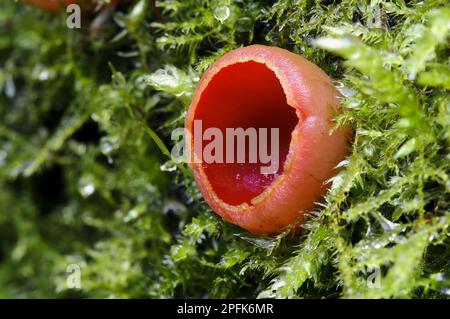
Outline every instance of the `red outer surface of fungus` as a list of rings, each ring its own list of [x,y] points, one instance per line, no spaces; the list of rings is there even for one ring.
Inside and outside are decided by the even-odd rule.
[[[65,7],[71,4],[79,4],[80,1],[74,0],[21,0],[25,2],[41,8],[48,11],[55,12],[56,12],[63,7]]]
[[[22,0],[22,1],[33,5],[41,8],[47,11],[55,13],[71,4],[76,4],[81,5],[83,9],[93,10],[99,2],[95,0]],[[118,0],[112,0],[111,4],[118,2]]]
[[[260,173],[261,163],[236,164],[232,163],[190,163],[197,183],[205,199],[215,212],[227,221],[240,226],[251,232],[265,234],[279,233],[295,222],[303,222],[303,216],[325,192],[327,188],[324,182],[335,174],[334,168],[348,154],[349,129],[339,128],[330,133],[333,127],[332,116],[339,111],[338,92],[331,80],[319,67],[300,56],[280,48],[257,45],[253,45],[229,52],[214,63],[204,74],[196,90],[187,114],[185,125],[188,130],[193,133],[194,120],[202,120],[203,131],[210,127],[217,127],[225,134],[225,128],[249,127],[262,128],[280,128],[280,160],[279,169],[276,174],[264,175]],[[188,148],[200,159],[202,154],[196,154],[194,148],[194,134],[187,141]]]

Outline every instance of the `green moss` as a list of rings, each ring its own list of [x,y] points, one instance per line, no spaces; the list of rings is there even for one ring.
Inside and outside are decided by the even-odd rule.
[[[63,16],[55,16],[20,3],[2,1],[0,8],[0,297],[278,297],[285,298],[340,297],[388,298],[393,297],[446,297],[450,288],[449,240],[450,146],[449,52],[450,12],[444,0],[414,1],[257,1],[159,0],[155,11],[149,1],[141,0],[131,5],[122,5],[99,32],[88,32],[88,16],[81,30],[67,30]],[[167,150],[175,143],[169,139],[172,129],[183,125],[185,112],[200,75],[218,57],[231,49],[255,43],[280,46],[305,56],[330,74],[343,95],[342,104],[348,111],[336,118],[338,125],[350,125],[355,131],[352,153],[340,164],[342,171],[332,179],[332,187],[299,234],[288,231],[276,237],[253,236],[217,218],[205,204],[187,168],[173,163]],[[81,289],[67,289],[67,267],[71,264],[81,265]]]

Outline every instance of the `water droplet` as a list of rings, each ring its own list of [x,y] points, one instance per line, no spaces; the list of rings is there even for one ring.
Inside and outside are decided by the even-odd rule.
[[[46,70],[42,70],[39,74],[39,80],[44,81],[49,79],[49,72]]]
[[[367,145],[363,150],[366,156],[368,157],[372,157],[375,151],[375,147],[372,145]]]
[[[389,239],[390,242],[394,242],[397,238],[398,236],[395,234],[391,234],[388,239]]]
[[[160,170],[166,172],[172,172],[176,170],[177,168],[176,164],[173,161],[169,160],[160,166]]]
[[[355,108],[359,107],[361,103],[359,100],[353,100],[355,101],[351,101],[349,105],[350,107]]]
[[[347,160],[346,158],[345,160],[343,160],[336,165],[336,168],[339,168],[348,166],[349,162],[348,158]]]
[[[268,290],[260,292],[258,296],[257,295],[257,299],[269,299],[274,298],[274,296],[272,292]]]
[[[389,220],[382,215],[381,214],[377,214],[378,220],[379,221],[381,226],[382,226],[383,230],[387,231],[391,231],[395,229],[400,225],[395,223],[394,223]]]
[[[304,262],[304,266],[305,270],[310,277],[311,275],[311,264],[309,262],[306,262],[305,264]]]
[[[444,288],[446,289],[442,289],[441,291],[443,294],[450,295],[450,288]]]
[[[344,86],[340,86],[342,87],[338,87],[339,92],[345,97],[350,97],[354,96],[356,92],[352,89],[348,87]]]
[[[410,72],[412,73],[408,74],[408,80],[410,81],[414,81],[416,78],[416,73]]]
[[[83,197],[87,197],[91,195],[95,192],[95,186],[92,184],[88,184],[81,188],[80,192]]]
[[[332,182],[331,189],[334,190],[338,189],[339,188],[344,184],[344,180],[345,174],[344,172],[340,172],[340,173],[329,180],[330,181]]]
[[[7,97],[12,98],[14,97],[16,93],[16,89],[15,84],[12,77],[8,77],[5,84],[5,93]]]
[[[4,165],[5,164],[5,160],[7,156],[7,153],[5,151],[1,150],[0,151],[0,167]]]
[[[273,291],[274,290],[278,290],[280,288],[285,286],[286,284],[286,282],[284,281],[279,281],[275,282],[272,286]]]
[[[371,236],[373,233],[373,231],[370,223],[367,223],[367,227],[366,234],[367,237]]]
[[[135,209],[133,209],[129,211],[127,215],[123,218],[123,221],[127,223],[128,222],[135,219],[139,216],[139,212]]]
[[[110,143],[106,142],[104,143],[102,143],[101,148],[101,152],[106,155],[107,154],[111,153],[113,149],[112,145]]]
[[[88,197],[94,193],[96,189],[91,177],[82,177],[79,182],[79,192],[84,198]]]
[[[445,277],[443,273],[438,273],[436,277],[436,281],[438,282],[442,282],[445,281]]]
[[[103,137],[100,142],[100,150],[104,155],[109,157],[109,156],[114,150],[118,149],[119,145],[119,138],[115,136],[106,136],[108,137]]]
[[[230,14],[230,9],[226,6],[220,6],[216,8],[214,12],[214,17],[221,23],[223,23],[229,18]]]
[[[352,54],[351,54],[349,58],[349,60],[356,60],[360,59],[361,55],[361,53],[360,52],[356,52]]]

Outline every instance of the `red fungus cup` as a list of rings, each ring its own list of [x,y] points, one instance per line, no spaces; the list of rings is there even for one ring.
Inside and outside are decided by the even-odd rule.
[[[191,154],[189,164],[194,173],[195,179],[206,201],[216,213],[226,220],[254,233],[267,234],[280,233],[291,225],[303,223],[305,215],[324,194],[327,188],[326,181],[336,173],[335,166],[347,156],[351,130],[344,128],[334,129],[332,118],[339,110],[339,93],[329,78],[319,67],[300,56],[280,48],[257,45],[253,45],[229,52],[215,62],[204,74],[196,90],[187,114],[185,125],[188,132],[187,147]],[[267,156],[250,159],[250,152],[254,152],[257,147],[266,145],[266,154],[277,153],[271,165],[273,171],[261,170],[268,167]],[[246,133],[240,138],[228,132],[236,133],[239,128]],[[238,152],[244,152],[245,161],[236,159]],[[215,155],[213,161],[204,159],[205,153]],[[255,131],[259,134],[257,143],[253,140]],[[219,138],[223,141],[224,147],[218,148]],[[219,154],[224,153],[221,161]]]
[[[71,4],[79,4],[80,2],[81,1],[73,0],[22,0],[22,1],[51,12],[56,12],[62,8],[63,8]]]
[[[62,9],[72,4],[80,5],[84,9],[93,10],[96,6],[100,4],[100,1],[96,0],[22,0],[22,1],[43,9],[50,12],[57,12]],[[111,0],[111,4],[118,2],[118,0]]]

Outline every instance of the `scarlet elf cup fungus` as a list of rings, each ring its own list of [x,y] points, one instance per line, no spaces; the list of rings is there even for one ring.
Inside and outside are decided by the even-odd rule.
[[[21,0],[28,3],[41,8],[48,11],[55,12],[56,12],[62,8],[71,4],[79,4],[80,1],[74,0]]]
[[[300,56],[280,48],[257,45],[253,45],[229,52],[215,62],[204,74],[195,92],[187,114],[185,125],[188,132],[187,146],[191,154],[190,166],[193,170],[196,181],[205,199],[215,212],[228,221],[255,233],[268,234],[278,233],[293,223],[302,222],[305,214],[326,191],[325,182],[335,174],[334,168],[348,153],[349,129],[338,128],[331,133],[334,124],[331,117],[339,111],[338,92],[331,80],[319,67]],[[218,128],[225,136],[230,128],[256,129],[267,128],[278,128],[277,170],[265,175],[261,170],[265,165],[260,158],[255,162],[248,161],[251,142],[240,145],[226,138],[226,152],[242,149],[246,152],[246,161],[202,161],[202,153],[208,145],[194,131],[194,123],[201,123],[202,133],[211,128]],[[269,143],[270,150],[274,152],[274,145]]]
[[[88,8],[92,10],[97,6],[103,4],[97,0],[22,0],[22,1],[41,8],[50,12],[57,12],[62,9],[63,9],[69,5],[74,4],[80,5],[84,8]],[[119,1],[116,0],[112,0],[111,5]]]

